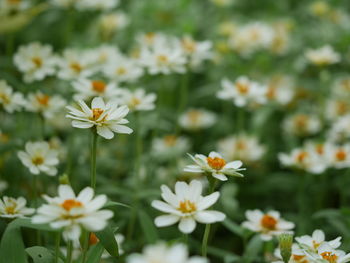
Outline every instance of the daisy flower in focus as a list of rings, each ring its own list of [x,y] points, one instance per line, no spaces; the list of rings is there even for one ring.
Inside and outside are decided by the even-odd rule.
[[[128,114],[129,110],[127,106],[118,106],[117,102],[113,101],[109,101],[106,105],[101,97],[95,97],[91,103],[91,108],[88,107],[84,101],[80,100],[78,102],[80,109],[75,108],[71,106],[66,106],[69,112],[65,117],[72,119],[72,126],[76,128],[81,128],[83,129],[96,127],[96,133],[106,139],[111,139],[114,137],[114,133],[123,133],[128,134],[132,133],[132,129],[124,125],[129,122],[123,118]]]
[[[153,263],[157,262],[186,263],[208,263],[208,260],[205,258],[197,256],[189,257],[189,253],[187,247],[183,244],[174,244],[170,245],[170,246],[163,242],[159,242],[159,243],[152,245],[147,246],[143,249],[142,254],[138,254],[134,253],[127,257],[126,262],[129,263]]]
[[[38,80],[43,80],[47,76],[53,75],[56,70],[55,68],[57,64],[57,57],[53,53],[51,45],[44,45],[38,42],[34,42],[29,44],[25,46],[20,46],[17,52],[14,56],[14,63],[17,68],[24,74],[24,82],[29,83]]]
[[[286,117],[282,124],[283,130],[287,133],[294,135],[301,136],[306,136],[315,134],[321,130],[321,121],[316,115],[303,113],[297,113]]]
[[[204,109],[189,109],[189,110],[182,114],[179,118],[179,123],[181,127],[187,130],[191,130],[193,131],[208,128],[212,126],[216,121],[217,120],[217,116],[213,113]]]
[[[101,97],[105,99],[109,99],[117,97],[121,93],[121,89],[116,86],[116,84],[112,83],[107,83],[103,81],[99,80],[78,79],[80,80],[78,80],[73,82],[72,84],[74,89],[75,89],[76,93],[74,96],[75,101],[76,100],[87,100],[92,98],[93,97]]]
[[[285,220],[280,217],[280,213],[277,211],[270,211],[266,213],[256,209],[257,210],[250,210],[246,211],[246,215],[247,221],[243,222],[242,226],[254,232],[260,233],[261,239],[265,241],[271,240],[273,236],[277,236],[283,232],[287,232],[294,228],[295,224],[291,222]]]
[[[243,177],[243,175],[238,172],[246,169],[240,167],[244,164],[240,161],[234,161],[226,163],[226,162],[219,153],[211,151],[208,157],[204,155],[200,154],[196,154],[195,156],[189,155],[196,165],[187,165],[184,169],[185,172],[201,173],[210,174],[215,178],[221,181],[225,181],[228,180],[227,176],[232,176]]]
[[[43,224],[48,223],[53,229],[63,229],[63,237],[68,240],[78,241],[82,231],[82,229],[93,232],[104,230],[107,224],[107,220],[113,217],[113,212],[109,210],[101,210],[107,201],[107,197],[104,195],[99,195],[94,197],[94,192],[92,188],[88,187],[84,188],[77,196],[69,185],[60,185],[58,188],[58,196],[56,197],[43,196],[47,203],[38,208],[37,213],[32,219],[32,222],[36,224]]]
[[[58,151],[51,149],[49,144],[43,140],[39,142],[27,142],[25,146],[25,151],[19,151],[17,154],[23,165],[27,167],[32,174],[38,174],[42,172],[50,176],[53,176],[57,174],[57,170],[56,166],[57,166],[59,162],[58,157]]]
[[[338,263],[345,263],[350,261],[350,253],[348,254],[341,250],[337,250],[332,247],[328,242],[325,242],[320,245],[318,249],[318,253],[314,253],[310,254],[310,258],[315,262],[319,262]]]
[[[317,49],[310,49],[305,52],[305,56],[308,61],[312,64],[319,66],[325,66],[338,63],[340,62],[341,58],[340,54],[334,51],[333,47],[329,45],[326,45],[322,47]]]
[[[325,234],[322,230],[316,229],[318,230],[314,230],[311,236],[307,235],[299,236],[301,237],[296,237],[295,240],[300,244],[307,247],[309,250],[317,253],[318,249],[319,249],[320,245],[326,242],[334,249],[337,249],[341,244],[341,237],[337,237],[336,239],[330,241],[326,241],[325,238]]]
[[[26,102],[23,96],[20,92],[14,92],[12,88],[8,85],[6,81],[2,80],[0,80],[0,106],[2,106],[6,112],[11,113],[15,111],[19,111],[26,103]]]
[[[133,91],[132,91],[125,89],[123,90],[119,99],[120,103],[124,105],[127,105],[131,111],[146,111],[153,110],[155,107],[156,94],[152,93],[146,94],[145,90],[141,88],[139,88]]]
[[[182,182],[177,182],[175,185],[175,194],[167,186],[163,185],[161,187],[163,201],[156,200],[152,202],[152,207],[165,213],[167,213],[167,215],[158,216],[155,220],[155,225],[158,227],[164,227],[172,225],[179,222],[178,226],[180,231],[187,234],[193,232],[196,226],[196,222],[207,224],[223,221],[225,218],[225,214],[214,210],[206,210],[211,206],[216,203],[220,195],[220,192],[215,192],[207,196],[202,196],[202,185],[200,181],[196,180],[192,180],[189,184]]]
[[[53,95],[53,96],[37,91],[36,93],[32,93],[28,94],[28,97],[26,105],[25,105],[27,110],[31,112],[35,112],[40,114],[46,118],[49,119],[53,118],[53,117],[65,107],[66,103],[66,102],[61,96],[57,95]]]
[[[22,217],[33,214],[36,210],[32,208],[27,208],[26,206],[27,200],[23,197],[14,198],[5,196],[1,199],[3,200],[0,199],[0,217],[9,218],[13,218]]]
[[[223,89],[218,92],[217,95],[218,98],[224,100],[231,100],[232,98],[234,104],[238,107],[243,107],[248,104],[253,103],[262,104],[266,102],[266,94],[267,90],[266,87],[261,85],[256,82],[249,80],[246,76],[241,76],[233,83],[227,79],[223,79],[221,83]]]
[[[230,161],[237,160],[241,160],[245,163],[251,163],[259,161],[263,156],[266,152],[266,147],[259,142],[257,137],[242,133],[237,135],[232,135],[222,139],[218,143],[218,151],[226,158]]]

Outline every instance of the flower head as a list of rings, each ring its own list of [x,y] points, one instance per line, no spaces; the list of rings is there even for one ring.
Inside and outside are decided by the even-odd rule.
[[[339,53],[335,52],[331,45],[327,45],[317,49],[310,49],[305,52],[305,56],[309,62],[315,65],[320,66],[326,66],[332,64],[339,63],[341,59]]]
[[[9,86],[6,81],[2,80],[0,80],[0,105],[4,108],[6,112],[11,113],[15,111],[19,111],[23,106],[25,106],[26,102],[24,98],[22,93],[13,91],[12,87]]]
[[[169,226],[179,222],[179,230],[184,233],[189,233],[193,232],[196,226],[196,222],[207,224],[223,221],[225,219],[225,215],[219,211],[211,210],[206,210],[217,201],[220,195],[219,192],[215,192],[207,196],[202,196],[202,186],[201,182],[197,180],[193,180],[188,184],[184,182],[177,182],[175,185],[175,194],[167,186],[163,185],[161,186],[162,196],[165,202],[156,200],[151,203],[153,207],[163,212],[167,213],[167,215],[163,215],[156,218],[155,221],[156,226],[161,227]]]
[[[26,207],[26,199],[23,197],[15,198],[4,196],[1,201],[1,198],[0,201],[0,217],[9,218],[13,218],[22,217],[33,214],[35,210],[35,209]]]
[[[123,90],[119,99],[121,103],[128,106],[131,111],[146,111],[153,110],[155,107],[156,94],[152,93],[146,94],[145,90],[140,88],[133,91],[132,91],[125,89]]]
[[[88,107],[84,101],[80,100],[78,102],[81,110],[70,106],[66,106],[70,113],[65,117],[73,119],[72,126],[78,128],[89,128],[96,127],[97,134],[107,139],[111,139],[114,137],[114,133],[124,133],[128,134],[132,133],[132,129],[124,125],[129,122],[123,118],[128,114],[129,110],[127,106],[121,106],[119,107],[117,103],[113,101],[109,101],[106,105],[101,97],[95,97],[91,103],[91,108]]]

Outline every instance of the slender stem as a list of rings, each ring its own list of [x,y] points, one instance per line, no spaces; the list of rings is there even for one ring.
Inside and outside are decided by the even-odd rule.
[[[37,208],[39,207],[39,201],[38,203],[39,195],[39,180],[38,176],[40,175],[34,175],[33,183],[33,187],[34,203],[34,207]],[[36,232],[36,240],[38,245],[40,246],[41,244],[41,239],[40,230],[35,230]]]
[[[83,238],[84,241],[83,246],[82,263],[85,263],[87,258],[87,253],[89,248],[89,244],[90,234],[89,232],[83,231],[85,232]]]
[[[97,136],[98,136],[95,130],[94,129],[92,134],[91,149],[91,160],[90,158],[91,164],[91,177],[90,175],[91,181],[91,186],[95,191],[96,185],[96,158],[97,140]]]
[[[61,238],[61,232],[57,232],[59,233],[56,233],[55,244],[55,263],[58,263],[59,255],[60,242]]]
[[[40,113],[39,116],[40,120],[41,136],[44,141],[45,139],[45,116],[44,118],[43,114]]]
[[[66,261],[64,262],[68,263],[71,263],[72,261],[73,246],[73,242],[71,241],[69,241],[67,247],[67,252]]]
[[[202,243],[202,256],[205,257],[207,256],[207,248],[208,240],[210,232],[211,226],[210,224],[206,224],[204,233]]]

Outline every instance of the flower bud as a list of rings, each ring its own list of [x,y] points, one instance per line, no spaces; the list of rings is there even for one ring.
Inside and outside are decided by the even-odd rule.
[[[280,251],[280,253],[284,262],[284,263],[288,263],[290,258],[292,254],[293,236],[293,234],[291,233],[282,233],[282,234],[278,236]]]
[[[59,183],[61,184],[65,184],[70,185],[70,183],[68,175],[66,173],[62,174],[59,178]]]

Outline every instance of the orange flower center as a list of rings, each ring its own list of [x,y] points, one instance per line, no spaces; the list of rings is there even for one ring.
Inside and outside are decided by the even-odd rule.
[[[36,98],[37,102],[42,105],[44,106],[48,106],[48,103],[50,99],[50,96],[43,94],[41,95],[37,95]]]
[[[178,210],[184,213],[190,213],[196,211],[196,205],[190,201],[188,200],[184,200],[186,201],[181,201],[179,205]]]
[[[41,58],[39,57],[34,57],[33,56],[32,61],[38,69],[39,68],[42,66],[43,62]]]
[[[323,155],[324,151],[324,145],[323,144],[320,144],[316,145],[316,151],[319,155]]]
[[[274,87],[269,87],[266,95],[269,99],[274,99],[276,95],[276,88]]]
[[[236,82],[236,87],[239,93],[243,94],[247,94],[249,90],[249,86],[246,84],[238,82],[237,84]]]
[[[241,140],[239,140],[238,142],[237,140],[236,146],[239,150],[243,150],[246,149],[246,145],[247,146],[245,142]]]
[[[304,115],[299,115],[295,117],[295,124],[298,128],[302,129],[306,127],[305,126],[307,125],[308,120],[308,116]]]
[[[39,156],[35,157],[32,159],[32,163],[36,165],[40,165],[44,163],[44,161],[43,157]]]
[[[292,257],[295,262],[304,263],[308,263],[308,261],[305,257],[307,256],[304,255],[293,255]]]
[[[168,135],[164,137],[164,141],[167,146],[174,146],[176,144],[177,138],[175,135]]]
[[[69,211],[74,208],[82,207],[84,205],[81,202],[73,199],[68,199],[64,201],[61,205],[61,207],[62,207],[67,211]]]
[[[274,230],[276,229],[277,221],[275,218],[267,214],[263,216],[261,220],[261,224],[263,227],[264,228],[270,230]]]
[[[337,257],[338,259],[337,255],[336,255],[331,252],[324,252],[320,254],[322,255],[321,256],[330,263],[336,263],[337,261]]]
[[[92,81],[92,86],[93,90],[99,93],[103,93],[104,92],[106,88],[106,84],[102,81]]]
[[[99,241],[99,240],[95,234],[94,233],[90,233],[89,240],[89,245],[94,245],[98,243]]]
[[[302,163],[303,163],[308,156],[308,152],[303,151],[299,153],[298,153],[296,157],[297,162]]]
[[[336,153],[336,158],[338,161],[342,161],[346,160],[347,156],[346,152],[343,150],[338,150]]]
[[[77,73],[80,73],[81,72],[83,68],[82,67],[79,63],[75,62],[73,62],[70,64],[70,68]]]
[[[214,169],[216,170],[220,170],[225,166],[226,162],[225,160],[219,157],[210,158],[212,157],[207,157],[207,161],[209,166]]]
[[[346,113],[347,113],[349,107],[347,103],[343,101],[338,101],[336,105],[336,111],[338,115],[342,115]]]
[[[100,108],[93,108],[92,111],[92,115],[93,113],[92,118],[94,120],[98,120],[101,115],[103,114],[104,110]]]

